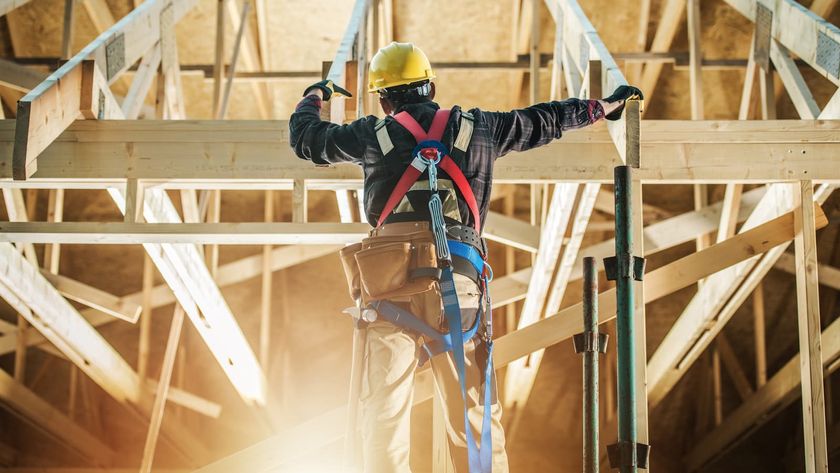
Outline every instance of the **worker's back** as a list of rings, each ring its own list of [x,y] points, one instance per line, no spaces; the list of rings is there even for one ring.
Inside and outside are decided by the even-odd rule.
[[[320,120],[321,99],[311,95],[302,99],[290,121],[291,143],[298,157],[320,164],[351,162],[363,166],[365,177],[365,209],[369,223],[376,225],[386,201],[402,175],[410,165],[416,153],[417,141],[412,133],[395,120],[393,116],[401,112],[407,112],[424,129],[428,131],[439,105],[429,100],[403,105],[383,120],[369,116],[341,126]],[[508,112],[487,112],[474,107],[465,115],[459,106],[453,107],[440,142],[451,152],[458,137],[464,115],[470,116],[473,130],[462,158],[454,152],[452,157],[467,179],[475,197],[482,223],[488,208],[492,182],[493,165],[496,158],[513,151],[522,151],[546,144],[560,137],[563,131],[588,125],[603,117],[603,110],[597,101],[571,99],[560,102],[547,102]],[[429,220],[425,204],[428,200],[428,192],[409,193],[408,200],[395,209],[397,213],[388,217],[388,222],[412,220]],[[473,218],[462,196],[456,200],[443,198],[456,193],[444,173],[441,188],[445,216],[469,226],[473,225]],[[392,147],[383,153],[383,145],[377,135],[377,125],[385,127]]]

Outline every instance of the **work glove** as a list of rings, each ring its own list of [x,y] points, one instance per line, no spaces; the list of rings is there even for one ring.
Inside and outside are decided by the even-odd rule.
[[[303,95],[305,96],[314,89],[320,89],[323,93],[323,100],[329,101],[333,94],[346,97],[352,97],[351,93],[345,89],[333,83],[333,80],[322,80],[306,88]]]
[[[633,86],[626,85],[622,85],[615,89],[615,90],[611,96],[603,99],[606,103],[613,103],[617,101],[621,101],[623,102],[630,99],[644,100],[644,96],[640,89]],[[624,109],[624,102],[620,107],[609,114],[605,118],[612,121],[619,120]]]

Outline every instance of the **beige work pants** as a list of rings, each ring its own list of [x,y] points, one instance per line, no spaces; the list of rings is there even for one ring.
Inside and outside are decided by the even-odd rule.
[[[414,338],[388,322],[376,322],[369,324],[365,352],[360,412],[364,473],[398,473],[411,472],[409,464],[411,411],[413,400],[415,373],[418,362],[418,345]],[[446,421],[449,450],[456,473],[468,473],[468,463],[462,398],[456,369],[451,353],[437,355],[431,362],[435,383],[435,395],[441,399]],[[474,340],[465,345],[468,414],[476,442],[480,442],[481,425],[483,416],[481,373],[483,366],[476,362]],[[455,278],[464,327],[469,327],[475,319],[480,301],[478,287],[469,279],[456,273]],[[497,401],[492,407],[493,473],[508,473],[508,466],[503,428],[501,422],[501,406]],[[434,327],[442,321],[426,321]],[[487,382],[496,383],[495,377]]]

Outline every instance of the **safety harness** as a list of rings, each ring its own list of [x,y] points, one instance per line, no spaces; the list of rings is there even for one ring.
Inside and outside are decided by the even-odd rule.
[[[493,399],[492,314],[488,283],[492,278],[492,271],[486,260],[486,249],[480,251],[472,244],[448,238],[447,226],[443,216],[443,205],[438,192],[438,169],[443,170],[454,183],[472,216],[476,235],[480,235],[481,224],[478,205],[468,181],[445,145],[441,142],[451,111],[440,109],[436,113],[428,132],[407,112],[401,112],[393,116],[394,120],[413,135],[417,143],[412,153],[413,159],[388,198],[377,223],[377,227],[383,225],[388,217],[424,173],[428,172],[430,198],[428,205],[440,269],[439,285],[449,333],[442,333],[402,307],[385,300],[371,302],[370,307],[378,313],[378,317],[424,338],[420,362],[424,363],[428,359],[440,353],[452,351],[460,384],[464,411],[464,430],[466,435],[470,473],[490,473],[492,468],[491,407]],[[482,318],[485,324],[482,340],[486,345],[487,355],[484,368],[483,417],[479,448],[476,443],[468,417],[464,344],[480,333],[479,328]],[[483,301],[474,325],[464,332],[461,321],[461,312],[453,277],[453,258],[468,262],[478,274]],[[454,143],[452,154],[461,162],[471,139],[473,128],[473,116],[462,111],[459,132]],[[386,121],[382,120],[376,124],[376,136],[384,156],[395,148],[386,129]]]

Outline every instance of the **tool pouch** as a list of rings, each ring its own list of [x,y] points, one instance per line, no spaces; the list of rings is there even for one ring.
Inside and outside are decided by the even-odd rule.
[[[361,285],[359,267],[354,256],[362,249],[362,243],[356,243],[345,247],[339,251],[340,257],[346,278],[350,295],[354,301],[358,301],[361,296]]]
[[[361,297],[363,305],[375,300],[405,299],[434,288],[440,274],[437,263],[433,232],[427,230],[396,235],[374,236],[364,239],[360,244],[347,247],[341,251],[341,257],[352,296]]]

